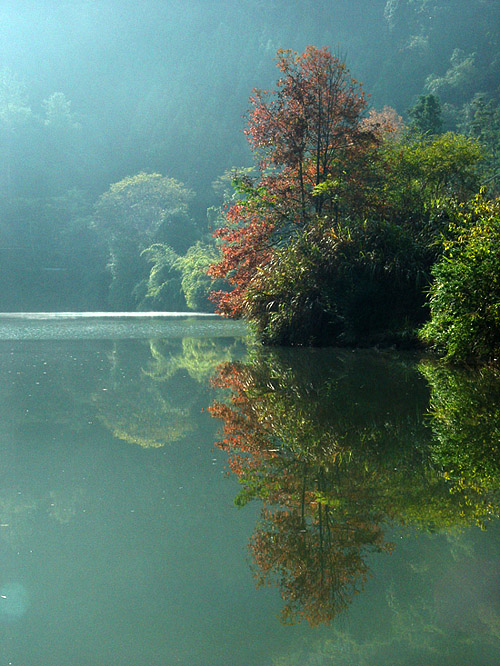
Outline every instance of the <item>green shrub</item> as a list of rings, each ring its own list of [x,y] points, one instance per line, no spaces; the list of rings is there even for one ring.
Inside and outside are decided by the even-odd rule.
[[[215,288],[220,288],[214,285],[214,280],[207,274],[208,268],[218,260],[217,249],[214,247],[199,242],[189,248],[185,256],[179,258],[177,264],[182,273],[182,279],[181,284],[183,293],[188,307],[192,310],[200,312],[214,312],[214,306],[208,299],[210,292]]]
[[[248,292],[245,305],[245,316],[256,324],[259,336],[265,343],[293,345],[309,344],[318,345],[395,341],[403,329],[410,329],[421,323],[424,315],[422,289],[429,277],[427,250],[419,246],[410,233],[393,224],[377,221],[361,222],[335,228],[326,220],[315,221],[286,248],[276,251],[268,265],[259,271]]]
[[[181,271],[178,265],[179,258],[172,248],[167,245],[157,243],[143,251],[141,256],[146,258],[152,265],[149,276],[143,287],[144,293],[142,300],[139,304],[139,309],[147,310],[183,311],[187,308],[181,288]]]
[[[446,243],[443,257],[433,268],[434,281],[430,291],[430,303],[431,319],[422,329],[420,335],[423,340],[444,354],[447,360],[455,362],[496,361],[500,356],[500,200],[487,202],[481,193],[468,204],[460,207],[455,224],[450,227],[451,239]]]

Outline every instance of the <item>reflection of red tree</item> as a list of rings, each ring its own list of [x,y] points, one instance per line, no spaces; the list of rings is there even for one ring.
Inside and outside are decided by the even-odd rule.
[[[212,416],[223,420],[223,440],[217,443],[218,447],[229,453],[229,464],[232,471],[240,477],[248,470],[262,466],[265,460],[276,457],[277,452],[269,449],[269,435],[271,431],[264,422],[260,424],[256,407],[249,398],[246,391],[251,384],[251,374],[248,368],[241,364],[235,363],[225,363],[220,366],[212,380],[215,386],[231,390],[230,404],[223,402],[214,402],[209,411]]]
[[[369,570],[363,558],[363,549],[370,545],[380,549],[382,534],[377,526],[336,525],[332,513],[324,508],[317,511],[311,521],[304,522],[300,510],[282,511],[263,510],[262,524],[253,535],[250,546],[256,567],[256,576],[259,586],[273,579],[278,583],[285,605],[282,611],[282,619],[288,623],[304,617],[312,626],[331,621],[339,612],[347,608],[353,595],[361,590]]]
[[[243,501],[256,497],[264,502],[261,522],[250,542],[258,585],[275,582],[279,585],[285,604],[282,613],[283,620],[289,622],[304,618],[313,625],[330,621],[349,604],[353,594],[361,590],[369,571],[364,559],[367,552],[386,550],[390,548],[384,541],[380,523],[383,517],[365,473],[343,465],[330,456],[325,460],[318,455],[307,461],[296,456],[274,434],[275,426],[266,397],[269,387],[261,384],[262,379],[252,366],[228,362],[220,367],[213,381],[217,387],[232,390],[227,402],[215,402],[210,409],[212,416],[223,419],[223,440],[217,445],[229,453],[229,465],[244,486]],[[300,423],[300,432],[304,432],[304,423]]]

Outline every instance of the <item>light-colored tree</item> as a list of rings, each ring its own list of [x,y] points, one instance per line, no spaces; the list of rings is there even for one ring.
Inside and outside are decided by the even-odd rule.
[[[141,251],[157,238],[154,237],[163,229],[168,236],[169,227],[173,227],[180,218],[186,219],[189,202],[194,194],[180,182],[175,179],[156,173],[141,172],[133,176],[126,177],[114,184],[99,198],[95,207],[95,224],[114,244],[129,240],[137,243]]]
[[[68,131],[80,129],[81,125],[77,121],[74,114],[71,110],[71,103],[62,92],[55,92],[48,97],[43,103],[43,107],[45,112],[44,125],[49,128],[59,131]]]
[[[0,71],[0,149],[2,156],[2,162],[0,166],[0,192],[10,198],[13,193],[13,184],[14,178],[13,173],[15,169],[14,165],[16,154],[19,150],[21,140],[27,128],[31,126],[35,120],[34,114],[29,106],[25,86],[10,69],[5,68]]]
[[[110,306],[120,308],[135,309],[143,299],[148,275],[147,259],[152,257],[141,256],[142,252],[152,244],[166,245],[171,246],[174,252],[185,250],[190,245],[191,223],[188,217],[188,203],[194,195],[184,184],[172,178],[156,173],[141,172],[133,176],[127,177],[112,185],[98,200],[95,206],[94,225],[108,245],[110,257],[109,266],[112,278],[110,296]]]

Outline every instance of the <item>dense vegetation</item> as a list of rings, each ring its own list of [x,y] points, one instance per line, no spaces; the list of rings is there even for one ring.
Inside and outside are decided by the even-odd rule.
[[[465,205],[460,206],[454,217],[454,221],[450,228],[450,238],[445,242],[443,255],[432,269],[434,279],[430,293],[431,320],[422,328],[422,338],[444,352],[448,360],[464,362],[479,360],[496,363],[500,357],[500,285],[499,281],[500,261],[500,200],[486,201],[481,193]]]
[[[458,209],[484,186],[485,205],[497,194],[500,152],[499,43],[500,7],[495,0],[373,0],[320,0],[314,3],[245,0],[239,3],[177,2],[148,3],[147,12],[133,2],[79,0],[40,9],[28,1],[0,7],[4,36],[0,58],[0,286],[0,310],[209,309],[208,291],[228,288],[222,280],[214,285],[205,273],[208,266],[229,260],[211,238],[215,227],[227,248],[229,229],[251,222],[246,248],[252,247],[254,276],[235,274],[235,259],[218,270],[218,278],[236,282],[237,290],[219,305],[225,313],[255,320],[263,340],[283,344],[318,344],[410,339],[429,315],[426,291],[435,279],[430,307],[433,321],[443,321],[445,264],[462,243],[463,256],[472,261],[463,235],[453,235],[466,219],[477,228],[466,243],[478,243],[479,229],[494,223]],[[251,87],[271,90],[277,85],[273,57],[281,46],[302,52],[308,44],[340,46],[342,58],[320,49],[306,51],[307,59],[294,61],[294,51],[281,51],[278,59],[284,82],[308,63],[316,70],[303,73],[311,94],[326,84],[330,101],[346,94],[319,118],[312,106],[295,107],[300,91],[278,85],[282,97],[255,91],[248,118],[249,137],[262,169],[255,168],[241,129]],[[424,338],[458,360],[475,357],[496,358],[494,350],[447,347],[435,326],[424,329]],[[335,130],[334,151],[313,156],[327,146],[329,129]],[[344,59],[371,96],[369,102],[344,65]],[[275,126],[257,115],[272,109]],[[321,84],[320,63],[332,69]],[[237,193],[227,185],[238,175]],[[299,124],[307,117],[307,137]]]
[[[221,314],[246,318],[255,323],[260,339],[271,344],[336,344],[408,339],[426,317],[425,296],[431,282],[431,273],[443,280],[447,269],[439,270],[440,260],[457,265],[449,250],[457,233],[458,220],[466,220],[461,209],[478,188],[483,149],[478,139],[451,132],[440,134],[440,106],[434,95],[423,96],[410,111],[411,125],[405,128],[393,109],[366,113],[366,102],[360,85],[351,77],[344,64],[325,49],[310,47],[301,55],[291,51],[278,51],[278,67],[282,74],[275,92],[254,91],[247,132],[252,148],[260,159],[258,177],[244,176],[234,181],[243,197],[228,208],[225,225],[217,231],[223,258],[211,270],[211,276],[228,280],[233,289],[214,293]],[[494,285],[487,294],[478,292],[493,266],[476,253],[478,283],[472,287],[477,309],[472,313],[468,302],[462,309],[462,335],[482,305],[492,311],[488,321],[481,315],[477,326],[483,330],[483,340],[496,327],[494,318],[499,305]],[[453,343],[438,318],[446,296],[432,297],[432,323],[425,330],[425,338]],[[477,216],[488,219],[488,229],[472,234],[473,239],[489,237],[486,253],[495,256],[492,230],[498,217],[498,206],[485,204]],[[448,299],[460,298],[465,286],[455,283],[449,288]],[[480,357],[493,349],[486,341]],[[463,232],[459,230],[458,244],[465,245]],[[455,326],[455,312],[447,322]]]

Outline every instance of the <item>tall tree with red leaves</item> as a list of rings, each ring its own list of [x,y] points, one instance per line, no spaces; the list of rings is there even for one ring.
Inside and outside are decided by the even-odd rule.
[[[377,142],[377,135],[363,121],[366,100],[360,85],[351,76],[343,63],[326,49],[309,46],[302,55],[287,49],[278,51],[277,64],[281,74],[276,91],[254,90],[250,100],[252,106],[246,134],[253,150],[259,160],[260,178],[257,183],[242,179],[238,186],[247,197],[230,207],[226,215],[226,225],[215,232],[221,246],[222,260],[209,270],[213,278],[225,278],[233,288],[230,292],[217,291],[212,295],[222,315],[234,317],[244,316],[247,291],[256,275],[271,260],[275,248],[283,246],[294,234],[320,215],[332,214],[338,218],[340,205],[344,212],[362,206],[363,175]]]

